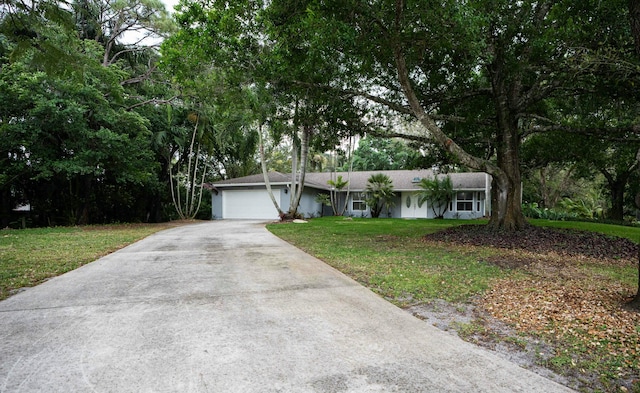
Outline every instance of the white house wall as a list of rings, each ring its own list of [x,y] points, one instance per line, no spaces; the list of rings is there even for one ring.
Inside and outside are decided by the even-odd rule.
[[[400,217],[405,218],[427,218],[429,213],[429,202],[424,202],[421,206],[418,202],[419,197],[418,192],[401,192]]]
[[[277,219],[277,212],[268,196],[265,186],[258,180],[252,178],[246,183],[239,183],[213,184],[218,189],[212,193],[212,219],[248,216],[252,215],[252,218],[262,218],[268,215],[270,219]],[[485,181],[478,184],[477,178],[473,187],[478,188],[457,190],[474,192],[473,209],[469,211],[458,211],[456,197],[452,203],[451,208],[445,214],[445,218],[475,219],[489,215],[491,210],[490,192],[491,182],[491,177],[485,174]],[[429,218],[435,218],[430,201],[415,209],[416,200],[412,200],[411,208],[406,208],[406,199],[408,195],[415,195],[419,190],[412,184],[398,190],[394,199],[394,205],[389,212],[385,208],[380,217]],[[326,189],[311,187],[305,187],[299,207],[297,211],[306,217],[315,217],[321,215],[323,206],[314,200],[319,192],[329,193]],[[276,199],[283,211],[288,211],[290,203],[290,192],[284,181],[279,184],[272,184]],[[354,190],[349,195],[348,201],[344,215],[355,217],[370,217],[370,209],[366,206],[364,210],[353,210],[353,200]],[[339,194],[338,199],[339,211],[343,207],[346,192]],[[325,206],[323,215],[330,215],[332,209]],[[237,201],[230,199],[233,195],[237,196]],[[240,212],[232,212],[238,208]],[[248,193],[243,194],[243,190]]]
[[[322,204],[315,201],[316,196],[318,193],[316,190],[305,187],[304,191],[303,191],[298,209],[298,213],[306,217],[319,217],[321,214]]]
[[[487,206],[486,202],[487,198],[484,190],[480,191],[476,190],[458,190],[460,193],[465,191],[473,193],[472,210],[458,210],[457,207],[457,191],[456,195],[451,203],[451,207],[444,216],[445,218],[454,219],[474,219],[481,218],[485,216]]]

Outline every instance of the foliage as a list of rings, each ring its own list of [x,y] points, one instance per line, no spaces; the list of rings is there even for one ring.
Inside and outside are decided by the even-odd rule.
[[[418,203],[421,205],[426,202],[430,203],[432,209],[436,218],[443,218],[455,193],[450,176],[446,175],[439,178],[435,175],[433,179],[425,178],[421,179],[418,185],[422,190],[418,193]]]
[[[579,200],[575,201],[566,197],[559,201],[556,208],[540,208],[536,202],[523,204],[523,211],[526,217],[537,219],[560,220],[574,220],[578,219],[601,220],[604,218],[604,209],[600,206],[591,202],[583,200]]]
[[[549,133],[543,136],[538,135],[531,138],[524,144],[523,153],[527,165],[537,176],[539,181],[537,185],[542,195],[540,200],[548,203],[548,207],[555,207],[563,195],[581,199],[592,205],[600,190],[608,199],[608,205],[601,206],[609,218],[622,221],[625,210],[625,197],[629,192],[631,186],[639,183],[636,153],[640,148],[634,137],[628,134],[608,139],[599,136],[575,135],[570,139],[558,133]],[[580,190],[579,179],[584,179],[592,189],[587,192]],[[622,121],[621,116],[617,116],[615,120]]]
[[[576,216],[580,218],[586,218],[590,219],[603,218],[604,213],[604,209],[601,207],[588,204],[585,200],[579,200],[575,201],[569,198],[564,197],[559,203],[559,206],[565,211],[570,214],[574,214]]]
[[[25,77],[29,72],[21,62],[5,66],[0,81],[0,94],[6,102],[16,102],[16,105],[4,107],[0,114],[4,124],[2,131],[6,150],[14,148],[15,153],[2,163],[9,171],[17,174],[10,181],[0,184],[0,188],[18,191],[38,209],[42,223],[88,223],[96,213],[92,200],[99,191],[106,195],[113,186],[117,194],[125,184],[130,189],[153,182],[154,164],[148,146],[150,136],[146,121],[135,112],[130,112],[118,105],[118,99],[123,93],[118,83],[120,72],[97,65],[72,74],[72,78],[63,78],[37,73],[30,77]],[[122,207],[133,207],[132,202],[122,201]]]
[[[394,204],[395,195],[392,181],[389,176],[381,173],[371,175],[367,181],[367,184],[365,188],[366,196],[365,200],[370,209],[371,215],[374,218],[379,217],[382,210],[386,208],[387,212]]]
[[[132,31],[143,31],[157,36],[168,30],[168,17],[163,5],[155,0],[134,0],[117,2],[103,1],[79,1],[69,4],[57,2],[7,3],[8,17],[1,20],[3,56],[0,60],[0,98],[9,104],[0,109],[0,151],[5,158],[0,163],[1,223],[4,228],[12,219],[11,211],[17,204],[29,203],[32,209],[30,219],[34,225],[50,225],[124,221],[162,220],[165,186],[164,163],[160,161],[153,139],[157,130],[156,111],[143,109],[144,104],[157,102],[173,92],[161,89],[151,79],[155,57],[152,49],[139,43],[125,43],[125,37]]]
[[[321,205],[320,212],[320,217],[324,217],[324,206],[332,206],[331,198],[329,194],[322,193],[318,193],[320,194],[317,194],[314,200]]]
[[[342,216],[346,210],[348,195],[344,198],[346,199],[341,209],[338,205],[339,201],[339,196],[344,188],[348,186],[348,181],[343,179],[342,175],[337,175],[336,180],[332,179],[327,181],[327,185],[331,186],[330,195],[330,201],[334,216]]]
[[[542,208],[535,202],[523,204],[523,212],[526,217],[534,219],[559,220],[569,220],[577,217],[573,214],[572,214],[554,209],[546,208]]]
[[[352,170],[359,171],[394,170],[406,170],[420,168],[424,163],[425,159],[417,149],[413,148],[402,140],[367,136],[359,140],[357,149],[353,153],[353,166]],[[342,170],[348,170],[348,166]]]

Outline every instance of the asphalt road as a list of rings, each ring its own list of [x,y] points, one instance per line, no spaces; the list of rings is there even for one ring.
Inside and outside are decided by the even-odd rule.
[[[163,231],[81,268],[20,293],[0,303],[0,392],[407,392],[570,392],[567,388],[524,369],[484,349],[478,348],[409,315],[325,264],[271,235],[260,223],[244,221],[213,221]]]

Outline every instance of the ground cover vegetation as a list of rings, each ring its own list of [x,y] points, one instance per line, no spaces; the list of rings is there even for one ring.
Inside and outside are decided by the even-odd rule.
[[[75,269],[161,230],[181,225],[189,221],[175,221],[156,224],[119,224],[70,227],[36,228],[21,230],[5,230],[0,233],[0,300],[7,298],[20,289],[37,285],[51,278]]]
[[[579,390],[594,392],[638,391],[640,387],[640,331],[640,314],[626,307],[636,293],[638,276],[638,241],[640,229],[606,224],[574,223],[583,230],[572,229],[572,223],[542,220],[533,220],[526,230],[513,234],[488,232],[482,223],[457,220],[419,220],[322,218],[312,220],[307,224],[275,224],[267,226],[270,231],[333,266],[395,304],[443,329],[454,331],[467,340],[492,348],[524,366],[548,376],[549,369],[556,374],[550,377]]]

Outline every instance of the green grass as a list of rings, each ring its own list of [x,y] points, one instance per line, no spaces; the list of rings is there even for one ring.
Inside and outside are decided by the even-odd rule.
[[[17,230],[0,230],[0,300],[9,297],[12,292],[20,288],[34,286],[50,278],[75,269],[160,230],[168,228],[170,224],[160,224],[156,225],[117,225],[89,227],[63,227]]]
[[[439,247],[425,247],[421,239],[425,234],[432,233],[451,226],[470,224],[486,224],[487,220],[415,220],[393,219],[346,219],[342,217],[327,217],[311,220],[306,224],[269,224],[268,229],[276,235],[326,262],[399,305],[436,298],[453,301],[464,301],[487,288],[492,280],[514,273],[505,271],[477,260],[493,252],[490,248],[471,254],[462,247],[447,246]],[[598,223],[540,220],[529,220],[532,225],[583,230],[602,233],[611,236],[623,237],[636,241],[640,238],[640,228]],[[630,284],[635,280],[634,267],[593,267],[601,275]]]
[[[496,267],[479,261],[479,255],[469,255],[459,248],[452,247],[426,248],[421,239],[424,235],[455,225],[469,224],[469,221],[457,220],[348,219],[331,217],[311,220],[308,224],[268,225],[269,230],[278,236],[321,259],[352,277],[400,306],[435,298],[451,301],[463,301],[487,288],[491,280],[506,274]]]

